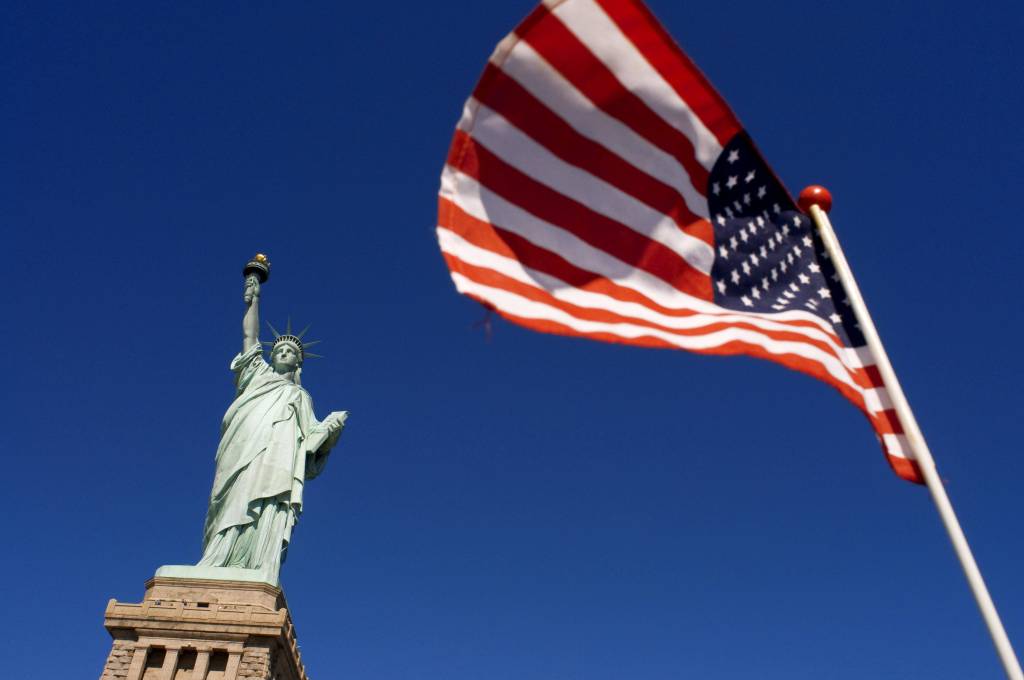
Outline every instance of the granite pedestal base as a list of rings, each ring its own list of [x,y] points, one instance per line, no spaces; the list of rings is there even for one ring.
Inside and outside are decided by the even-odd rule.
[[[106,608],[104,625],[113,637],[113,646],[100,680],[308,680],[297,646],[295,631],[282,590],[271,584],[252,581],[175,577],[159,575],[147,581],[143,603],[124,603],[111,599]]]

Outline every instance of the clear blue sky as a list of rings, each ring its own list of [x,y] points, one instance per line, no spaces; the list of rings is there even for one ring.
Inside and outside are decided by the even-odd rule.
[[[101,623],[107,598],[136,602],[157,566],[197,560],[220,417],[233,396],[228,363],[240,345],[242,263],[257,250],[269,253],[275,272],[263,292],[264,319],[312,324],[326,358],[308,364],[304,379],[320,413],[349,408],[350,424],[324,475],[311,484],[283,580],[313,678],[492,680],[998,678],[999,664],[927,494],[891,474],[863,416],[825,385],[770,363],[615,346],[535,334],[498,321],[491,343],[474,326],[482,310],[453,291],[433,234],[439,173],[459,111],[495,43],[533,7],[531,1],[440,3],[41,3],[13,0],[0,21],[0,214],[5,246],[0,278],[8,339],[2,452],[8,511],[0,575],[7,678],[98,677],[111,642]],[[704,3],[650,0],[651,7],[734,108],[790,191],[821,181],[835,195],[834,221],[1013,639],[1024,652],[1020,314],[1021,57],[1024,12],[1019,3]]]

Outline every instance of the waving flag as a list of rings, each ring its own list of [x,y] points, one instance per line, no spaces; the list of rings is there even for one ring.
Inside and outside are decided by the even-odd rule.
[[[896,474],[921,483],[920,473],[836,273],[809,218],[801,213],[723,100],[639,0],[556,0],[543,3],[497,46],[459,121],[442,176],[437,236],[457,290],[499,312],[503,317],[533,330],[643,346],[673,348],[711,354],[745,354],[765,358],[817,377],[836,388],[867,415]]]

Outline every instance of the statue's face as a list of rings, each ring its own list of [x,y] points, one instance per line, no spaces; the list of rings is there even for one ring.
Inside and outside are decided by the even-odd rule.
[[[272,365],[276,372],[281,373],[286,373],[294,371],[299,366],[300,362],[298,350],[292,345],[286,342],[282,342],[273,349],[272,356]]]

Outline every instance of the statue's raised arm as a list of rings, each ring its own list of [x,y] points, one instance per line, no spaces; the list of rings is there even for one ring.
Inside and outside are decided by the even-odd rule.
[[[259,300],[261,283],[266,281],[269,275],[269,262],[263,254],[257,254],[246,266],[244,271],[245,277],[245,286],[243,296],[244,301],[247,307],[243,320],[243,338],[242,353],[246,352],[255,345],[259,345]]]

